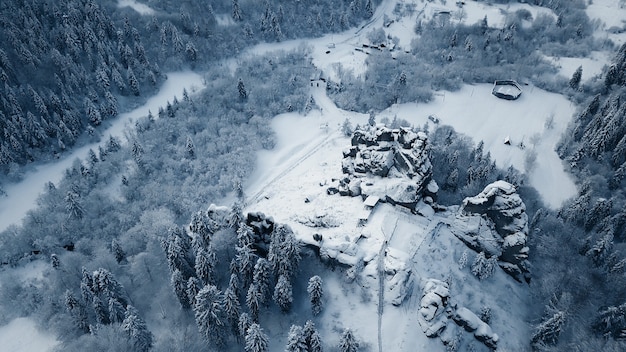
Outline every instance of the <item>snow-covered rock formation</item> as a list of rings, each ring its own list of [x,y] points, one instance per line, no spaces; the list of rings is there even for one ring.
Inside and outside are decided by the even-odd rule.
[[[445,345],[449,343],[448,338],[444,332],[447,328],[449,320],[451,320],[468,332],[473,333],[474,337],[491,349],[496,349],[499,338],[493,331],[489,325],[483,321],[474,313],[470,310],[464,307],[457,307],[450,296],[449,288],[447,283],[436,279],[426,279],[421,297],[418,318],[421,327],[426,336],[432,338],[440,336]]]
[[[425,284],[420,302],[420,306],[418,316],[418,320],[423,330],[427,337],[437,337],[446,327],[448,320],[448,314],[445,314],[448,303],[450,297],[448,284],[442,281],[435,279],[428,279]]]
[[[438,187],[432,178],[432,173],[427,136],[421,132],[416,133],[407,128],[395,129],[390,129],[386,127],[378,127],[365,130],[358,129],[353,134],[350,148],[343,152],[342,170],[347,176],[328,189],[329,194],[337,193],[348,196],[374,196],[383,201],[404,206],[413,209],[421,198],[427,203],[434,201]]]
[[[525,205],[517,193],[514,186],[504,181],[497,181],[487,186],[476,196],[464,199],[461,209],[465,214],[474,214],[485,215],[489,222],[481,225],[479,220],[479,231],[470,231],[457,236],[475,250],[490,256],[496,255],[500,261],[500,266],[519,281],[523,278],[529,281],[528,260],[528,247],[526,246],[528,230],[528,218]]]

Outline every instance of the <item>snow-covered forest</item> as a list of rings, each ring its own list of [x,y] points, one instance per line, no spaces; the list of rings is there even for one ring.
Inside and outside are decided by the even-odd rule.
[[[614,0],[263,0],[163,1],[153,0],[13,0],[0,2],[0,344],[13,351],[494,351],[622,351],[626,349],[626,72],[626,2]],[[494,81],[511,82],[520,92],[513,101],[497,98]]]

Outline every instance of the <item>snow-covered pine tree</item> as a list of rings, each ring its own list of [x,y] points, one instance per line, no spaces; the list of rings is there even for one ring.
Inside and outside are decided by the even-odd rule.
[[[287,277],[282,274],[279,278],[274,290],[273,298],[275,302],[280,308],[284,312],[288,312],[291,308],[291,307],[293,301],[292,286]]]
[[[80,197],[76,192],[68,191],[65,198],[65,202],[66,210],[68,214],[68,218],[72,219],[76,219],[78,220],[83,218],[84,212],[80,199]]]
[[[245,221],[242,209],[241,201],[245,200],[245,196],[243,193],[243,188],[240,180],[236,180],[234,186],[234,190],[236,197],[237,195],[238,200],[233,203],[231,210],[229,215],[228,222],[229,227],[238,231],[243,223],[245,227]]]
[[[140,318],[137,310],[133,306],[129,305],[126,309],[126,313],[125,318],[122,323],[122,328],[127,334],[136,351],[148,351],[151,349],[153,342],[153,335],[148,329],[146,323]]]
[[[125,317],[125,309],[121,303],[117,300],[113,298],[109,298],[108,303],[108,307],[109,321],[112,323],[122,323]]]
[[[121,246],[121,245],[117,239],[113,239],[111,243],[111,250],[116,259],[117,263],[122,263],[126,258],[126,254]]]
[[[268,351],[269,345],[269,340],[268,336],[264,333],[262,328],[256,323],[252,323],[248,329],[245,338],[245,352],[264,352]]]
[[[66,308],[70,315],[73,319],[75,324],[79,331],[85,333],[89,331],[89,323],[85,308],[75,297],[69,290],[66,290],[64,297],[64,301]]]
[[[619,306],[611,306],[606,308],[599,312],[598,316],[592,327],[597,331],[603,334],[607,334],[608,333],[617,338],[621,335],[626,333],[626,303]]]
[[[93,273],[93,282],[92,289],[95,294],[102,294],[107,297],[111,297],[117,299],[123,305],[125,305],[127,301],[127,297],[123,286],[117,281],[112,273],[105,269],[100,268]]]
[[[257,321],[258,319],[259,310],[262,298],[262,294],[258,287],[255,283],[251,283],[249,287],[246,297],[246,304],[250,312],[250,315],[254,321]]]
[[[189,159],[195,159],[196,154],[195,153],[195,146],[191,137],[192,136],[187,136],[185,147],[185,151],[186,155]]]
[[[562,311],[557,311],[552,314],[548,316],[536,327],[532,337],[531,341],[533,345],[550,344],[556,344],[561,333],[564,324],[566,319],[566,314]]]
[[[96,321],[99,324],[106,325],[110,323],[108,308],[102,301],[99,297],[94,295],[92,299],[92,307],[95,313]]]
[[[477,254],[471,268],[472,273],[480,280],[486,279],[493,275],[493,273],[497,264],[494,257],[487,259],[484,252],[479,252],[481,253]]]
[[[130,87],[132,92],[135,96],[140,96],[139,83],[131,67],[129,67],[127,72],[127,76],[129,87]]]
[[[461,271],[462,270],[467,266],[468,258],[468,251],[466,248],[461,255],[460,259],[459,257],[458,266]]]
[[[311,308],[313,315],[317,315],[321,312],[323,303],[322,304],[323,292],[322,279],[317,274],[309,279],[307,289],[309,296],[311,304]]]
[[[177,269],[179,270],[185,279],[195,275],[195,271],[194,267],[195,265],[190,257],[189,253],[191,245],[190,245],[189,241],[184,240],[182,236],[189,236],[176,228],[174,228],[167,239],[163,240],[162,245],[166,253],[169,268],[172,272]]]
[[[233,0],[232,5],[232,18],[237,22],[242,20],[242,13],[238,0]]]
[[[215,267],[217,263],[217,258],[214,250],[211,243],[209,243],[206,249],[201,247],[198,248],[196,252],[195,265],[195,270],[197,277],[201,280],[204,285],[213,284],[215,279]]]
[[[611,229],[609,229],[606,234],[595,243],[585,254],[593,261],[594,265],[599,266],[605,263],[606,260],[610,254],[614,244],[614,237],[613,233]]]
[[[179,301],[183,309],[189,309],[191,306],[190,300],[187,291],[187,280],[185,280],[183,276],[179,270],[175,269],[171,276],[170,282],[175,294]]]
[[[582,66],[579,66],[573,74],[569,82],[569,84],[570,88],[574,89],[578,89],[579,86],[581,82],[582,74],[583,71]]]
[[[190,304],[193,308],[196,302],[196,297],[198,293],[203,286],[199,279],[196,277],[191,277],[187,280],[186,289],[186,293],[189,300]]]
[[[345,328],[341,336],[338,348],[340,352],[357,352],[359,349],[359,344],[354,335],[351,329]]]
[[[240,281],[236,273],[231,273],[230,279],[229,280],[228,289],[229,289],[238,297],[242,296],[241,295]]]
[[[245,312],[240,314],[238,324],[238,331],[240,336],[245,339],[248,330],[253,321],[249,314]]]
[[[285,352],[308,352],[309,350],[306,344],[306,340],[303,332],[303,328],[297,325],[292,325],[289,331],[287,339],[287,343],[285,348]]]
[[[257,257],[254,250],[250,244],[246,244],[241,246],[236,246],[236,257],[235,257],[243,285],[245,286],[250,283],[253,277],[254,267]]]
[[[314,324],[312,320],[308,320],[305,324],[303,329],[303,333],[307,347],[308,352],[323,352],[323,347],[320,334],[316,329]]]
[[[264,258],[259,258],[256,263],[254,267],[253,279],[253,283],[258,289],[261,295],[260,304],[266,303],[269,296],[270,282],[270,267],[268,261]]]
[[[241,308],[237,292],[236,291],[237,288],[230,285],[225,291],[223,299],[223,309],[227,320],[230,324],[231,328],[235,334],[237,331]],[[231,275],[231,282],[234,276],[236,280],[236,275]]]
[[[243,100],[247,99],[248,95],[248,94],[243,81],[240,77],[238,81],[237,87],[239,94],[240,99]]]
[[[224,317],[222,293],[213,285],[207,285],[200,290],[196,297],[196,301],[193,307],[196,321],[199,331],[204,338],[208,341],[214,342],[217,345],[221,344],[221,340],[222,338],[220,332],[224,324]]]
[[[276,277],[282,275],[291,278],[296,271],[301,258],[301,244],[295,237],[292,230],[287,225],[277,225],[272,233],[268,255],[268,259]]]
[[[247,226],[244,222],[241,222],[238,227],[237,232],[238,245],[241,246],[252,245],[254,241],[253,237],[254,233],[251,227]]]

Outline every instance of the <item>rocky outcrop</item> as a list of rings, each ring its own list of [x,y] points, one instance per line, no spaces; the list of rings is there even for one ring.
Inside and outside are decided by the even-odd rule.
[[[252,228],[254,237],[254,244],[264,244],[266,245],[270,243],[271,235],[275,227],[275,223],[272,216],[267,216],[261,212],[248,212],[246,219],[246,225]]]
[[[529,280],[528,261],[528,247],[526,246],[528,230],[528,218],[525,205],[517,193],[514,186],[504,181],[497,181],[485,187],[482,192],[475,196],[466,198],[463,202],[461,210],[467,214],[477,214],[484,215],[492,222],[494,230],[500,236],[494,236],[497,241],[498,247],[495,254],[493,248],[473,248],[476,250],[499,255],[500,266],[519,281],[523,278],[527,281]]]
[[[425,284],[420,302],[420,306],[418,316],[418,320],[423,330],[427,337],[437,337],[446,327],[448,320],[447,314],[445,314],[450,296],[449,291],[448,284],[442,281],[434,279],[428,279]]]
[[[450,319],[466,331],[472,333],[476,339],[482,342],[488,347],[496,350],[499,337],[492,331],[491,327],[470,310],[464,307],[459,307],[451,301],[448,284],[442,281],[434,279],[428,279],[425,284],[420,302],[420,306],[418,316],[418,320],[426,336],[432,338],[439,336],[444,340],[442,333],[445,330]]]
[[[421,199],[431,202],[435,200],[438,188],[432,177],[432,166],[430,160],[427,136],[421,132],[416,133],[407,128],[391,129],[384,127],[377,127],[364,130],[356,130],[353,134],[351,141],[351,147],[343,152],[342,171],[346,176],[328,189],[329,193],[337,193],[348,196],[361,196],[366,197],[371,195],[379,197],[381,200],[411,208]]]
[[[494,350],[497,348],[497,344],[499,339],[498,335],[494,333],[489,325],[481,320],[478,316],[468,309],[464,307],[459,307],[451,316],[455,323],[463,328],[468,332],[473,333],[475,338],[483,343],[488,347]]]

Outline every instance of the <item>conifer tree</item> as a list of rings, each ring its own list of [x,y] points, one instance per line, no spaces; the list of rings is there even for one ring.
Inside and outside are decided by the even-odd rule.
[[[234,288],[229,285],[224,294],[224,300],[223,305],[226,318],[230,324],[232,330],[235,332],[237,331],[241,308],[238,296]]]
[[[213,341],[217,345],[221,344],[221,338],[220,331],[224,324],[224,317],[222,293],[218,290],[216,286],[211,285],[207,285],[200,290],[196,297],[196,301],[193,308],[197,325],[200,333],[208,341]]]
[[[257,257],[250,243],[245,245],[236,247],[236,259],[243,284],[245,287],[252,279],[256,257]]]
[[[339,351],[342,352],[357,352],[359,349],[359,344],[355,337],[350,329],[344,329],[344,330],[341,336],[339,346]]]
[[[171,274],[171,284],[174,290],[174,292],[178,299],[183,309],[187,309],[191,307],[191,305],[187,290],[187,282],[184,278],[180,271],[177,269]]]
[[[262,328],[256,323],[252,323],[248,329],[245,338],[245,352],[264,352],[268,351],[269,345],[269,341],[268,336],[264,333]]]
[[[573,74],[569,82],[569,84],[570,88],[574,89],[578,89],[579,86],[581,81],[582,75],[582,66],[579,66]]]
[[[249,287],[246,297],[246,304],[249,310],[251,316],[254,321],[258,320],[259,309],[262,301],[262,296],[261,292],[256,284],[252,283]]]
[[[546,317],[546,319],[537,326],[532,336],[531,341],[533,345],[550,344],[556,344],[561,333],[564,324],[566,319],[566,313],[561,311],[556,311],[551,315]]]
[[[254,267],[253,279],[253,283],[258,289],[261,295],[260,304],[266,303],[269,296],[270,291],[270,269],[268,261],[264,258],[259,258],[256,263]]]
[[[210,242],[206,249],[199,247],[196,252],[195,269],[197,276],[202,282],[205,285],[214,283],[215,279],[215,267],[217,263],[217,258],[212,246]]]
[[[483,251],[476,255],[476,256],[471,268],[472,273],[480,280],[483,280],[492,276],[494,271],[497,264],[495,256],[491,256],[488,260]]]
[[[83,218],[84,212],[80,199],[80,197],[76,192],[68,191],[66,195],[65,200],[66,210],[68,214],[68,218],[72,219],[76,219],[78,220]]]
[[[114,255],[117,262],[118,263],[122,263],[126,258],[126,254],[122,248],[118,240],[117,239],[113,239],[111,243],[111,248],[112,252]]]
[[[138,312],[132,305],[127,306],[125,318],[122,324],[122,328],[127,334],[136,351],[140,351],[145,352],[151,349],[153,342],[153,335],[148,329],[146,323],[139,316]]]
[[[321,312],[322,308],[322,301],[323,293],[322,280],[319,276],[315,275],[309,279],[307,290],[309,294],[310,301],[311,303],[311,307],[313,315],[317,315]]]
[[[191,137],[192,136],[187,136],[185,148],[185,152],[187,157],[191,159],[195,159],[196,154],[195,151],[195,146]]]
[[[64,301],[66,308],[74,320],[76,326],[80,331],[84,333],[88,332],[89,328],[89,324],[87,315],[84,307],[74,296],[68,289],[64,295]]]
[[[240,6],[238,0],[233,0],[232,3],[232,18],[236,21],[241,21],[242,19],[242,14]]]
[[[187,280],[186,293],[189,301],[192,307],[195,305],[196,301],[196,297],[198,293],[203,286],[199,279],[196,277],[191,277]]]
[[[95,313],[97,323],[104,325],[106,325],[110,323],[110,319],[109,315],[108,306],[106,306],[99,297],[94,295],[92,299],[92,306]]]
[[[240,314],[238,324],[238,331],[240,336],[245,339],[248,330],[253,321],[248,313],[245,312]]]
[[[108,305],[109,321],[113,323],[122,323],[125,317],[125,309],[122,305],[118,300],[113,298],[109,298],[108,303]]]
[[[308,352],[322,352],[323,348],[322,344],[321,337],[316,329],[314,324],[312,320],[307,320],[304,326],[303,331]]]
[[[275,302],[280,308],[284,312],[290,311],[293,300],[292,286],[288,278],[283,275],[282,274],[279,278],[274,291],[273,298]]]
[[[240,99],[243,100],[247,99],[248,94],[243,81],[241,78],[238,81],[237,87],[239,94]]]
[[[288,334],[286,347],[285,348],[285,352],[308,352],[308,348],[306,344],[306,340],[303,331],[302,327],[296,325],[292,325]]]

